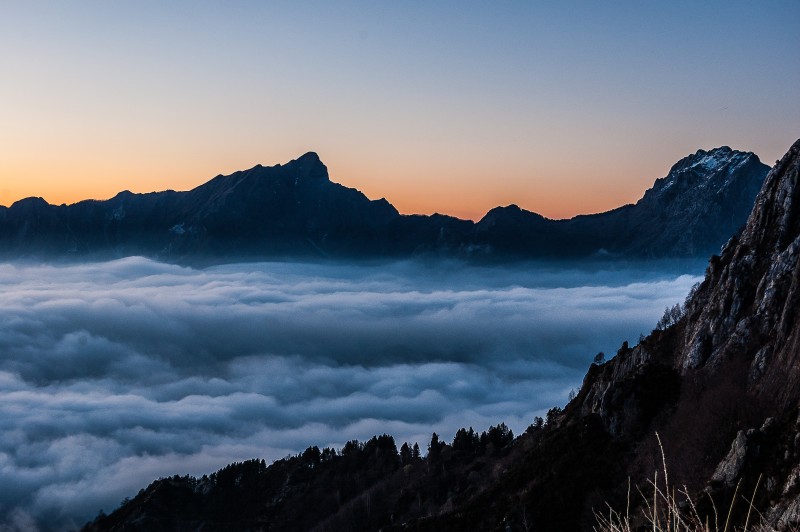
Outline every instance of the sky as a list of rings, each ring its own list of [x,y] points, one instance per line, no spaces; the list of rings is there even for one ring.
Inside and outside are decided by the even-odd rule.
[[[379,265],[260,263],[194,269],[134,257],[103,263],[60,265],[0,264],[0,484],[0,530],[74,530],[103,510],[109,512],[155,479],[177,474],[202,476],[235,461],[262,458],[270,462],[314,445],[341,448],[345,442],[390,432],[398,443],[417,442],[424,449],[434,430],[450,443],[458,428],[471,426],[480,432],[503,421],[518,435],[552,406],[564,406],[599,350],[611,357],[626,339],[633,346],[641,333],[649,333],[666,307],[682,301],[703,265],[611,264],[591,270],[543,264],[481,267],[452,263],[398,263]]]
[[[215,176],[254,166],[284,163],[308,151],[316,151],[329,168],[332,180],[363,191],[371,198],[387,197],[402,213],[444,213],[476,220],[494,206],[512,204],[555,218],[602,211],[636,200],[683,155],[723,145],[756,153],[771,166],[800,135],[800,22],[799,1],[439,2],[251,2],[219,1],[55,2],[0,0],[0,206],[28,196],[41,196],[53,203],[109,198],[119,191],[189,190]]]

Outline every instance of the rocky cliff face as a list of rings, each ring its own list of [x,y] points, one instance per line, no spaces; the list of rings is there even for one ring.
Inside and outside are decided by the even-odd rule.
[[[725,147],[706,152],[702,150],[675,165],[667,177],[658,180],[639,202],[605,213],[555,221],[514,206],[493,209],[478,223],[445,216],[400,215],[386,199],[371,201],[360,192],[329,181],[327,168],[313,152],[281,166],[255,168],[216,178],[190,191],[135,194],[125,191],[106,201],[85,201],[72,205],[51,206],[40,198],[30,198],[0,209],[0,253],[7,258],[23,257],[98,258],[143,255],[168,260],[207,258],[221,260],[286,257],[406,257],[431,254],[451,257],[496,260],[543,258],[571,258],[614,255],[630,257],[705,257],[715,251],[743,222],[768,169],[754,154],[734,151]]]
[[[790,352],[796,352],[796,314],[798,307],[798,260],[800,248],[800,198],[795,198],[797,187],[800,145],[795,144],[768,176],[741,238],[732,238],[719,256],[712,259],[706,281],[693,302],[689,319],[691,324],[686,333],[686,347],[681,354],[680,364],[686,368],[717,365],[733,353],[744,353],[754,363],[749,372],[750,389],[763,390],[765,382],[772,384],[789,369],[795,366],[794,361],[787,358]],[[781,402],[794,401],[798,398],[798,383],[781,378]],[[780,374],[766,370],[781,366]]]
[[[619,436],[640,433],[642,441],[634,445],[634,459],[628,467],[628,474],[642,474],[652,462],[652,438],[648,433],[660,432],[667,455],[674,463],[675,475],[697,492],[724,498],[741,482],[740,493],[755,494],[755,502],[767,524],[781,530],[800,526],[800,419],[797,412],[800,388],[800,199],[797,195],[800,166],[800,144],[798,140],[769,173],[741,236],[732,238],[709,264],[705,280],[686,302],[684,318],[666,331],[657,331],[634,348],[626,350],[602,367],[592,368],[574,406],[577,417],[599,416],[610,433]],[[673,380],[648,417],[636,394],[625,390],[643,390],[646,373],[659,372],[661,384]]]
[[[603,244],[608,252],[644,256],[659,256],[661,249],[672,249],[674,255],[706,257],[719,251],[720,244],[715,233],[718,229],[729,236],[740,230],[747,216],[734,215],[735,211],[749,213],[768,169],[754,154],[732,150],[726,146],[708,151],[701,150],[682,159],[671,168],[667,176],[658,180],[633,207],[614,210],[602,216],[606,234],[615,236]],[[569,222],[579,234],[589,229],[589,220],[579,217]]]

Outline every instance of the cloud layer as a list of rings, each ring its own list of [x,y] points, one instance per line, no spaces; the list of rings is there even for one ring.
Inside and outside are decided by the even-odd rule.
[[[242,264],[198,270],[131,257],[107,263],[55,266],[0,264],[0,483],[0,530],[80,526],[101,508],[109,511],[155,478],[176,474],[203,474],[236,460],[258,457],[272,460],[314,445],[341,446],[346,440],[389,432],[399,441],[427,442],[433,430],[449,439],[460,426],[483,428],[504,420],[517,433],[553,405],[563,405],[569,390],[578,386],[592,358],[600,349],[612,354],[624,339],[632,342],[652,328],[666,306],[681,300],[698,277],[679,273],[698,269],[683,264],[655,272],[651,266],[590,270],[533,265],[518,269],[469,267],[450,263],[427,264],[403,263],[360,266],[277,263]]]

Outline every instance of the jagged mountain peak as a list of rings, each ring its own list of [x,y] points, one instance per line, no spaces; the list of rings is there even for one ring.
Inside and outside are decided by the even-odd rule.
[[[284,164],[278,164],[271,166],[266,166],[258,164],[246,170],[238,171],[228,175],[219,175],[207,183],[199,186],[196,190],[201,189],[209,185],[224,188],[233,188],[251,179],[270,179],[289,180],[295,183],[308,180],[316,180],[329,181],[328,169],[316,152],[310,151]]]
[[[734,150],[726,145],[706,151],[701,149],[694,153],[683,158],[672,166],[667,176],[656,180],[653,187],[649,192],[660,195],[673,188],[685,188],[689,186],[695,186],[698,182],[709,181],[714,177],[722,173],[730,174],[746,165],[755,166],[761,165],[759,158],[753,153]],[[724,186],[732,184],[728,180],[718,180],[720,185]],[[760,188],[760,182],[756,185]]]
[[[674,170],[680,170],[696,168],[700,166],[710,170],[718,169],[731,162],[740,162],[752,157],[758,158],[754,153],[741,151],[732,149],[728,146],[722,146],[708,151],[701,149],[694,154],[685,157],[675,165],[673,167]]]
[[[321,163],[321,159],[317,153],[313,151],[308,151],[296,159],[295,159],[289,163],[294,162],[302,163],[304,162],[313,163],[317,163],[317,164]]]
[[[324,179],[329,180],[328,170],[326,166],[321,160],[316,152],[310,151],[295,159],[286,164],[285,167],[291,169],[302,177]]]

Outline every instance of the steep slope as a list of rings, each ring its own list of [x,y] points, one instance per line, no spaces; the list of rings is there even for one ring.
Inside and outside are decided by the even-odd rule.
[[[660,432],[675,476],[697,492],[707,486],[707,494],[728,496],[740,478],[742,493],[751,493],[760,474],[764,478],[756,497],[759,509],[774,527],[800,526],[800,489],[796,480],[800,467],[800,438],[796,438],[798,426],[800,330],[798,291],[800,284],[800,199],[796,197],[800,167],[800,144],[799,140],[769,173],[741,237],[731,239],[720,254],[711,258],[705,280],[687,302],[685,318],[668,330],[654,335],[609,363],[590,372],[575,408],[584,416],[598,414],[611,434],[621,434],[642,420],[641,408],[619,391],[621,386],[641,379],[642,373],[658,366],[680,377],[673,401],[665,400],[658,408],[660,416],[647,430]],[[653,438],[636,446],[636,457],[628,472],[641,475],[653,464]]]
[[[721,148],[708,152],[700,151],[676,164],[667,177],[657,181],[638,203],[604,213],[554,221],[513,206],[493,209],[478,223],[441,215],[401,215],[386,199],[371,201],[360,192],[329,181],[327,169],[316,154],[309,153],[284,165],[255,168],[216,178],[190,191],[135,194],[125,191],[106,201],[87,200],[73,205],[51,206],[40,198],[30,198],[0,209],[0,254],[7,258],[32,257],[101,258],[142,255],[168,260],[227,260],[286,257],[391,258],[430,254],[471,259],[503,260],[554,257],[563,258],[610,254],[637,257],[703,257],[716,250],[743,222],[767,171],[755,155]]]
[[[476,238],[478,242],[512,254],[547,256],[585,256],[609,254],[642,257],[683,256],[708,256],[719,251],[720,244],[742,227],[768,170],[754,154],[733,150],[725,146],[707,152],[702,150],[686,157],[673,166],[666,177],[658,179],[635,205],[628,205],[600,214],[578,216],[568,220],[549,220],[514,206],[490,211],[476,226]]]
[[[676,163],[665,178],[656,180],[655,184],[631,210],[620,212],[614,225],[630,228],[631,233],[611,245],[609,249],[644,255],[654,255],[662,248],[674,249],[686,255],[702,253],[707,256],[720,250],[715,231],[719,229],[731,236],[744,225],[744,219],[731,214],[735,212],[750,212],[754,198],[762,186],[766,168],[755,155],[734,150],[725,146],[707,152],[700,150]]]
[[[733,525],[742,525],[750,507],[736,495],[746,494],[761,524],[783,531],[800,527],[800,392],[798,290],[800,286],[800,198],[796,198],[800,171],[800,139],[768,175],[744,231],[710,261],[705,280],[687,298],[684,316],[665,330],[657,330],[631,349],[625,343],[611,361],[591,367],[577,396],[563,411],[555,408],[514,441],[499,425],[480,435],[461,430],[451,445],[442,444],[434,434],[425,459],[398,452],[387,435],[363,444],[351,443],[340,452],[311,450],[272,465],[236,464],[207,479],[177,478],[158,480],[111,515],[98,517],[86,530],[292,530],[298,527],[311,530],[591,530],[595,523],[593,511],[611,506],[623,510],[630,503],[633,527],[638,527],[644,498],[627,499],[628,478],[650,498],[647,479],[662,468],[662,449],[670,477],[669,491],[684,485],[700,517],[714,524],[715,512],[732,508]]]

